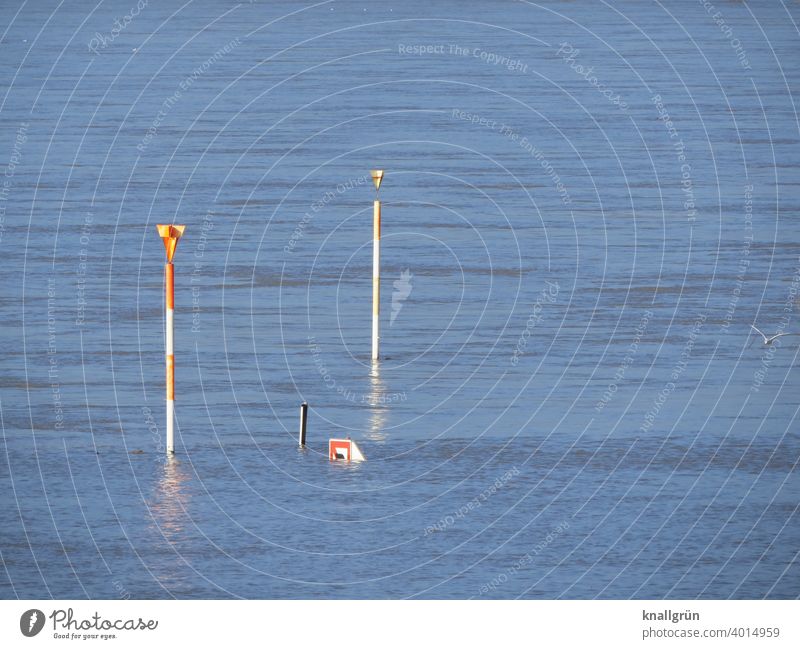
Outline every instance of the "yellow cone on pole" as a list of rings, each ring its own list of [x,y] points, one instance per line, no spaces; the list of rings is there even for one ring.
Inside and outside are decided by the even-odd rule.
[[[383,178],[384,172],[383,170],[371,170],[371,176],[377,192],[380,187]]]
[[[166,250],[167,262],[171,262],[172,261],[177,244],[185,229],[186,225],[163,225],[159,224],[157,227],[159,234],[163,241]]]

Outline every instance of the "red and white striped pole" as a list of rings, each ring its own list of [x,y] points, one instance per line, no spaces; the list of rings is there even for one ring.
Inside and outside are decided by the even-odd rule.
[[[157,225],[158,232],[164,242],[167,259],[165,266],[165,314],[166,322],[165,349],[166,371],[166,452],[174,455],[174,267],[172,261],[177,244],[185,229],[185,225]]]
[[[373,299],[372,334],[372,360],[375,361],[379,359],[380,299],[380,240],[381,218],[381,205],[377,195],[382,181],[384,170],[372,170],[371,174],[376,190],[376,200],[374,201],[373,220],[374,225],[373,250]]]

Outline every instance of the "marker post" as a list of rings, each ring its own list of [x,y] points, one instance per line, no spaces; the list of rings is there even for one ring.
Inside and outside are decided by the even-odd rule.
[[[185,229],[185,225],[164,225],[158,224],[157,228],[165,247],[167,260],[165,266],[165,344],[166,378],[166,454],[174,454],[174,267],[172,261],[177,244]]]
[[[384,170],[372,170],[371,175],[376,191],[376,199],[374,200],[373,219],[373,228],[374,232],[373,243],[373,305],[372,328],[372,360],[375,361],[379,359],[379,330],[380,326],[379,322],[380,312],[380,240],[381,218],[381,205],[378,193],[384,174]]]
[[[299,444],[299,448],[305,448],[306,444],[306,430],[307,424],[308,404],[305,402],[303,402],[300,407],[300,415]]]

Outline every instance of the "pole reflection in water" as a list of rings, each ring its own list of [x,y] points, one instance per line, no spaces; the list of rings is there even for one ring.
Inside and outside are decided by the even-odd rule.
[[[154,547],[148,567],[150,572],[162,588],[173,597],[186,597],[197,592],[197,584],[192,581],[199,574],[197,563],[199,555],[197,548],[197,537],[192,532],[192,515],[188,510],[190,502],[190,475],[186,465],[174,456],[167,456],[166,460],[157,470],[150,507],[151,525],[153,529]]]
[[[386,421],[386,389],[384,381],[380,378],[380,363],[377,361],[373,361],[370,373],[370,391],[367,400],[370,410],[370,415],[369,426],[367,432],[367,437],[374,441],[382,441],[386,439],[384,428]]]
[[[185,486],[189,479],[188,473],[184,470],[180,461],[174,457],[168,457],[164,464],[160,467],[161,475],[156,483],[153,501],[150,509],[155,523],[163,537],[170,542],[178,542],[180,534],[184,531],[184,523],[188,516],[186,510],[189,500],[189,496]]]

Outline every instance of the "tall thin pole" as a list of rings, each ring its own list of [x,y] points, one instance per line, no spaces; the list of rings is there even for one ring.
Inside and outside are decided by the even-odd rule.
[[[373,260],[373,304],[372,327],[372,360],[378,360],[379,356],[380,300],[380,228],[381,206],[379,200],[374,200],[374,215]]]
[[[372,327],[372,361],[379,360],[380,316],[380,241],[381,219],[381,204],[377,194],[383,177],[383,170],[372,170],[371,174],[376,190],[376,199],[374,200],[373,219],[373,304]]]
[[[174,381],[174,267],[172,261],[177,244],[185,229],[185,225],[166,225],[158,224],[157,228],[165,247],[167,260],[165,266],[165,352],[166,374],[166,450],[167,454],[174,454],[174,402],[175,398]]]
[[[166,334],[165,343],[166,371],[166,451],[169,455],[174,453],[174,265],[168,261],[165,265],[166,286],[165,291]]]

